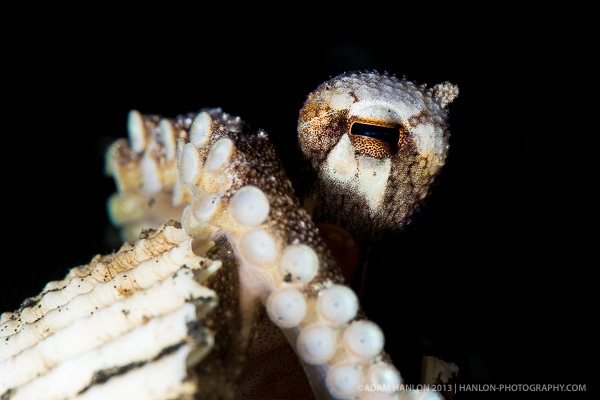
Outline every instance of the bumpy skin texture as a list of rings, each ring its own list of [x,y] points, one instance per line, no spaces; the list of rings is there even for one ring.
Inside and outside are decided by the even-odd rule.
[[[194,238],[210,237],[216,244],[212,252],[220,257],[224,265],[204,283],[216,293],[219,304],[206,318],[205,325],[214,333],[215,345],[208,357],[196,368],[213,385],[201,391],[230,399],[239,395],[273,398],[306,397],[301,385],[268,386],[275,392],[260,392],[262,374],[249,374],[243,368],[248,353],[255,356],[267,352],[269,347],[281,348],[277,338],[258,341],[262,349],[250,351],[255,332],[271,338],[272,325],[279,327],[293,348],[317,398],[438,398],[437,393],[396,392],[401,378],[384,349],[384,333],[361,312],[357,297],[345,282],[344,277],[313,222],[313,218],[342,225],[364,243],[376,232],[401,228],[429,188],[444,161],[447,147],[446,108],[458,92],[451,84],[438,85],[430,90],[385,74],[361,73],[337,76],[310,95],[299,117],[299,139],[308,168],[302,189],[304,208],[299,200],[265,131],[253,132],[244,122],[215,108],[171,119],[131,112],[129,118],[129,141],[119,140],[107,153],[107,171],[115,177],[119,191],[108,203],[112,222],[122,227],[123,237],[133,239],[142,226],[155,225],[178,214],[185,233]],[[385,127],[393,142],[364,134],[373,125]],[[362,384],[383,387],[383,393],[360,392]],[[265,310],[269,320],[261,318]]]
[[[373,241],[373,236],[388,231],[397,231],[408,223],[412,213],[426,195],[445,161],[449,135],[446,124],[447,113],[445,107],[458,95],[458,88],[448,83],[437,85],[430,89],[390,75],[373,73],[352,73],[339,76],[325,83],[311,93],[300,113],[298,128],[300,146],[309,163],[313,177],[302,191],[304,206],[312,213],[314,220],[334,223],[348,230],[361,242]],[[351,130],[354,123],[392,127],[400,131],[400,142],[395,146],[374,138],[352,135]]]
[[[235,132],[222,125],[217,115],[206,129],[206,138],[200,147],[195,147],[193,134],[190,143],[180,146],[179,170],[183,181],[194,195],[194,200],[184,213],[183,224],[188,233],[205,232],[205,223],[218,227],[231,245],[237,260],[240,283],[241,315],[251,316],[256,299],[265,305],[267,312],[275,324],[280,326],[303,360],[303,366],[318,397],[329,397],[328,373],[335,365],[351,362],[365,375],[370,366],[375,364],[389,368],[392,374],[396,373],[392,366],[384,363],[386,355],[376,344],[373,352],[364,357],[350,354],[342,339],[345,330],[356,315],[356,309],[341,321],[332,322],[322,315],[317,301],[326,289],[343,285],[344,280],[341,273],[306,211],[302,208],[276,154],[265,133],[251,134],[247,131]],[[323,326],[324,340],[331,340],[330,349],[317,361],[305,361],[309,357],[300,349],[302,333]],[[379,329],[373,325],[373,335],[380,335]],[[297,249],[302,253],[296,259],[293,254]],[[289,315],[285,309],[289,307],[295,310]],[[292,262],[283,261],[292,254]],[[350,295],[349,302],[356,301]]]
[[[368,73],[350,73],[334,78],[311,93],[300,113],[298,133],[307,168],[300,190],[303,200],[303,208],[265,132],[254,132],[238,118],[230,116],[218,109],[205,110],[196,116],[182,116],[169,120],[131,113],[129,126],[131,147],[116,145],[109,153],[108,165],[117,179],[122,194],[112,201],[111,212],[114,221],[128,227],[156,219],[163,213],[160,198],[171,197],[174,207],[186,205],[182,218],[183,227],[190,236],[210,235],[217,242],[216,251],[232,262],[225,277],[214,280],[212,287],[220,297],[235,299],[216,313],[232,316],[236,322],[221,331],[230,338],[234,328],[240,337],[250,336],[261,319],[256,302],[264,305],[271,320],[280,327],[296,352],[317,397],[354,397],[362,394],[354,388],[349,389],[340,382],[400,382],[400,377],[383,350],[383,336],[375,324],[368,322],[355,304],[357,298],[347,287],[341,272],[312,221],[332,222],[350,231],[363,246],[387,230],[400,230],[426,194],[444,162],[448,146],[445,107],[457,96],[457,88],[448,83],[437,85],[430,89],[386,74]],[[385,127],[397,132],[397,142],[361,135],[361,130],[353,130],[353,124]],[[123,209],[129,199],[149,206],[133,219]],[[364,324],[366,336],[357,341],[372,346],[361,355],[351,333]],[[174,163],[166,161],[176,142],[177,146],[177,171],[180,179],[172,184]],[[321,301],[332,288],[341,293],[332,307]],[[241,354],[250,343],[243,339],[237,348]],[[260,387],[252,378],[243,379],[244,385]],[[223,356],[215,356],[214,364],[223,363]],[[317,348],[316,342],[329,344],[329,348]],[[230,377],[241,372],[229,370]],[[394,395],[416,396],[398,392]],[[269,394],[276,397],[286,393]]]

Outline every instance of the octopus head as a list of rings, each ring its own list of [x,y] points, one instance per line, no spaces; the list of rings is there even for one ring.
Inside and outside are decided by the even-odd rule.
[[[371,221],[369,232],[396,229],[405,225],[415,208],[426,195],[445,161],[448,149],[447,106],[458,95],[458,88],[450,83],[439,84],[429,88],[386,74],[370,72],[343,74],[325,83],[310,94],[301,111],[298,125],[299,145],[312,173],[316,175],[315,184],[302,194],[305,207],[312,212],[316,220],[338,224],[360,238],[365,229],[365,221]]]

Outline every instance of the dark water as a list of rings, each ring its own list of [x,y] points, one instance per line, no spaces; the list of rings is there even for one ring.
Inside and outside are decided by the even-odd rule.
[[[83,47],[69,41],[43,40],[15,50],[16,61],[4,95],[10,103],[3,111],[5,187],[4,254],[0,284],[0,310],[15,309],[23,299],[39,292],[47,281],[62,277],[70,267],[88,262],[94,254],[112,251],[119,243],[106,218],[105,200],[114,190],[113,182],[103,175],[103,151],[113,139],[126,136],[125,123],[129,109],[170,116],[216,105],[248,121],[255,128],[263,128],[278,146],[288,169],[294,170],[295,130],[298,113],[308,93],[329,78],[352,69],[378,69],[431,85],[448,80],[460,87],[460,95],[450,107],[451,148],[438,187],[407,233],[383,243],[365,307],[369,316],[385,329],[388,350],[401,366],[418,353],[432,354],[460,365],[459,383],[591,383],[582,362],[590,346],[585,337],[590,317],[587,293],[575,289],[577,272],[549,270],[533,243],[537,236],[530,218],[530,170],[523,168],[529,148],[527,136],[507,109],[512,100],[509,81],[502,77],[509,64],[504,45],[493,41],[484,51],[467,37],[447,41],[437,48],[399,52],[388,42],[341,40],[308,47],[303,38],[282,45],[252,37],[205,49],[195,43],[131,43],[126,40],[92,41]],[[469,398],[470,393],[459,393],[456,399]],[[419,371],[407,370],[408,377]]]

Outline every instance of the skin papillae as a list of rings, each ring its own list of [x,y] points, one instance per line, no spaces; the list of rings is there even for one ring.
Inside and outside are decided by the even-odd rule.
[[[361,385],[375,384],[382,388],[381,398],[437,398],[435,393],[395,392],[402,379],[384,349],[383,332],[362,313],[356,296],[314,223],[331,223],[349,233],[358,242],[363,261],[371,242],[387,232],[401,230],[426,195],[444,163],[448,149],[447,106],[458,95],[458,88],[446,82],[429,88],[386,74],[366,72],[343,74],[327,82],[310,94],[300,113],[298,128],[299,147],[302,151],[299,161],[306,169],[295,191],[266,132],[253,130],[240,119],[215,108],[170,119],[131,111],[128,122],[129,140],[118,140],[107,153],[107,171],[114,177],[119,190],[108,203],[112,221],[121,228],[125,240],[134,240],[141,228],[156,226],[166,219],[177,219],[190,237],[210,237],[216,244],[211,252],[220,258],[224,265],[204,283],[216,292],[219,304],[206,318],[208,327],[214,332],[215,346],[195,372],[211,377],[210,391],[229,397],[304,397],[311,391],[316,398],[357,398],[374,394],[358,390]]]
[[[333,224],[348,231],[358,243],[359,252],[362,256],[357,273],[351,277],[355,287],[359,292],[364,289],[368,263],[373,246],[383,238],[400,232],[410,223],[411,217],[430,191],[445,161],[448,151],[447,107],[458,94],[458,87],[446,82],[429,88],[390,75],[369,73],[351,74],[342,75],[327,82],[310,94],[300,113],[298,135],[306,179],[300,180],[297,188],[305,208],[317,223]],[[396,135],[393,142],[381,140],[374,136],[361,135],[358,126],[369,132],[373,126],[384,127]]]

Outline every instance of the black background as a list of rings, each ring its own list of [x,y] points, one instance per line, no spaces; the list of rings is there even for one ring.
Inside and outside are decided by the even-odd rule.
[[[544,56],[538,39],[511,38],[486,19],[454,29],[442,20],[408,28],[369,29],[373,35],[363,34],[365,29],[346,22],[327,30],[325,21],[317,19],[292,25],[232,24],[219,18],[207,28],[201,22],[214,17],[206,13],[196,25],[163,25],[157,21],[173,19],[158,12],[138,29],[116,33],[111,19],[89,26],[85,20],[35,29],[31,23],[20,28],[20,36],[33,30],[35,39],[8,40],[4,59],[3,98],[4,241],[0,283],[0,310],[14,310],[24,298],[38,293],[47,281],[61,278],[71,266],[87,263],[95,253],[105,253],[120,246],[106,216],[105,201],[114,190],[113,182],[102,174],[104,149],[115,139],[126,136],[126,113],[131,109],[170,116],[216,105],[266,131],[279,147],[288,168],[293,168],[296,121],[307,94],[327,79],[346,71],[377,69],[431,85],[448,80],[460,87],[460,95],[450,107],[451,152],[437,188],[405,237],[405,242],[391,243],[389,263],[382,263],[379,273],[381,285],[373,295],[381,306],[366,310],[383,329],[392,354],[403,354],[394,345],[394,335],[402,336],[403,329],[432,341],[432,352],[461,366],[460,382],[509,384],[556,383],[587,384],[589,392],[594,386],[585,363],[591,345],[587,338],[591,317],[591,294],[582,286],[577,265],[546,257],[558,249],[540,246],[533,196],[537,189],[534,177],[544,172],[533,168],[531,129],[522,122],[539,113],[526,91],[542,76],[528,63]],[[456,399],[497,397],[491,393],[459,393]],[[547,393],[503,393],[507,396],[548,397]],[[570,398],[584,398],[584,393],[573,393]]]

